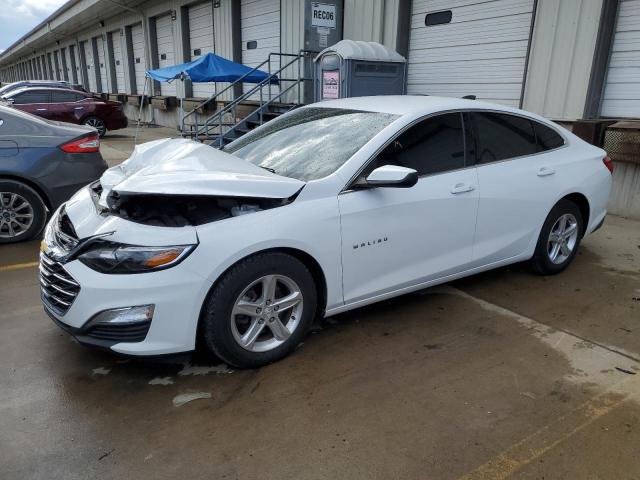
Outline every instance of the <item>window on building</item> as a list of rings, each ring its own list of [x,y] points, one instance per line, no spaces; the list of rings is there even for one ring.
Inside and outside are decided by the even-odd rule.
[[[465,167],[462,116],[459,112],[435,116],[422,121],[400,135],[389,144],[379,156],[375,167],[390,164],[402,166],[416,170],[420,176],[435,174]]]
[[[447,10],[445,11],[435,12],[426,14],[425,19],[425,26],[432,26],[450,23],[452,19],[452,10]]]
[[[507,114],[483,112],[472,112],[471,116],[476,142],[476,162],[481,164],[534,154],[538,151],[536,139],[531,121],[525,118]]]

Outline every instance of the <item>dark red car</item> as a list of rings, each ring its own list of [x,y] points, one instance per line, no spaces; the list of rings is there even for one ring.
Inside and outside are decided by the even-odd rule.
[[[20,110],[51,120],[87,125],[95,128],[102,138],[108,130],[114,130],[127,127],[128,121],[124,113],[122,104],[118,102],[105,100],[95,97],[88,93],[80,91],[60,88],[46,88],[28,87],[12,91],[1,99]]]

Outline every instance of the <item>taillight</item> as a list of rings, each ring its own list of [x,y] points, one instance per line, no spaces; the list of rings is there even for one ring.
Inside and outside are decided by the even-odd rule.
[[[60,149],[68,153],[88,153],[99,152],[100,142],[98,134],[92,134],[87,136],[64,144],[60,146]]]
[[[610,172],[613,175],[614,167],[612,160],[607,156],[603,158],[603,162],[606,167]]]

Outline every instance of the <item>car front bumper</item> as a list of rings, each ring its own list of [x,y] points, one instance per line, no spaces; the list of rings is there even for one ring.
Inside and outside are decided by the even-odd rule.
[[[165,270],[149,273],[125,275],[107,275],[96,272],[76,260],[63,265],[64,271],[81,286],[67,310],[54,309],[43,293],[43,301],[45,310],[55,323],[76,338],[80,343],[131,356],[158,356],[186,352],[194,350],[198,323],[201,307],[211,286],[210,282],[181,265]],[[153,304],[153,317],[147,325],[142,324],[132,325],[128,328],[115,328],[110,331],[97,332],[88,324],[98,313],[113,309]]]

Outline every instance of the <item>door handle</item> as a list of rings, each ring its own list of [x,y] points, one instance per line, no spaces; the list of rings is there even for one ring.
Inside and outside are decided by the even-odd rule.
[[[537,172],[537,176],[541,177],[548,176],[555,174],[555,170],[553,168],[547,167],[541,167]]]
[[[457,183],[452,187],[451,192],[453,194],[457,194],[469,192],[473,191],[475,188],[473,185],[464,183]]]
[[[74,110],[81,110],[85,107],[74,107]]]
[[[36,111],[45,111],[48,109],[44,108],[37,108]]]

